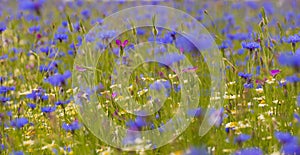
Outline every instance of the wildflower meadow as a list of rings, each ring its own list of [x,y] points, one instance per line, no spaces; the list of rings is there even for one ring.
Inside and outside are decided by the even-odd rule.
[[[208,154],[261,155],[265,154],[280,155],[300,155],[300,0],[258,0],[240,1],[214,0],[210,1],[186,0],[127,1],[121,0],[104,1],[100,0],[0,0],[0,154],[18,155],[43,154],[73,154],[77,155],[92,154],[126,154],[197,155]]]

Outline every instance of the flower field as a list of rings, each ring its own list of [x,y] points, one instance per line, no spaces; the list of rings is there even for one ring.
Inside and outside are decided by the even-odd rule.
[[[300,154],[300,0],[258,1],[196,1],[171,0],[161,1],[133,1],[35,0],[0,0],[0,154],[20,155],[25,154],[152,154],[188,155],[209,154],[215,155],[224,154],[246,155],[279,154]],[[146,14],[139,9],[129,16],[121,10],[144,5],[153,8],[153,12],[145,10]],[[168,16],[168,7],[182,11],[182,20],[172,21],[181,15]],[[195,22],[203,26],[200,30],[205,39],[196,39],[200,31],[192,31]],[[150,25],[139,26],[132,19],[148,22]],[[128,18],[128,21],[113,20],[115,16]],[[170,22],[168,28],[156,25]],[[114,28],[118,27],[127,29],[121,32]],[[94,64],[96,68],[91,68],[88,64]],[[156,12],[156,8],[163,9]],[[192,37],[187,35],[191,31]]]

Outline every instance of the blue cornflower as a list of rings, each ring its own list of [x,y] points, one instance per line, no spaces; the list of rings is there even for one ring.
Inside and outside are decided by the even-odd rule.
[[[249,135],[245,134],[242,134],[238,135],[238,136],[234,138],[234,142],[239,144],[244,142],[250,139],[252,137]]]
[[[297,98],[297,104],[300,108],[300,93]]]
[[[1,56],[0,55],[0,60],[3,60],[8,58],[8,56],[9,55],[5,54]]]
[[[38,14],[40,13],[40,9],[41,9],[45,1],[46,0],[38,0],[34,1],[28,0],[19,0],[19,8],[22,10],[34,11]]]
[[[23,118],[17,118],[11,121],[11,126],[18,128],[18,129],[23,127],[27,124],[29,123],[27,118],[21,117]]]
[[[260,48],[260,47],[259,43],[255,42],[251,42],[247,43],[243,42],[242,45],[242,47],[251,51],[256,50],[254,49]]]
[[[58,101],[54,103],[57,105],[64,105],[70,103],[70,100],[65,100],[67,101]]]
[[[73,131],[78,130],[81,126],[81,124],[76,120],[70,124],[63,123],[62,128],[67,131]]]
[[[288,143],[290,144],[286,144],[282,146],[281,151],[283,154],[292,155],[299,155],[300,153],[300,145],[299,145],[296,143]]]
[[[244,84],[244,88],[248,88],[249,89],[254,88],[254,84],[252,82],[248,82]]]
[[[68,26],[68,22],[66,21],[62,21],[62,25],[63,27],[67,27]]]
[[[189,109],[187,113],[189,116],[193,116],[197,117],[201,115],[202,109],[201,108],[197,108],[195,109]]]
[[[237,40],[241,41],[249,39],[249,34],[245,33],[238,33],[234,34],[227,34],[227,38],[231,39],[232,40]]]
[[[85,19],[88,19],[89,18],[91,14],[90,10],[86,9],[82,11],[81,14]]]
[[[238,75],[239,76],[244,79],[251,79],[252,75],[253,74],[249,73],[239,72]]]
[[[25,154],[21,151],[14,151],[9,155],[23,155]]]
[[[66,84],[66,80],[71,77],[71,73],[70,71],[66,71],[63,75],[61,74],[59,74],[57,73],[52,76],[51,76],[46,79],[45,78],[45,82],[49,83],[54,86],[61,86]]]
[[[117,32],[113,30],[110,30],[106,31],[102,31],[97,35],[99,35],[99,39],[100,38],[103,40],[108,40],[115,36],[117,33]]]
[[[203,147],[200,148],[196,147],[192,147],[188,149],[184,154],[185,155],[209,155],[209,154],[205,148]]]
[[[174,63],[178,62],[184,59],[184,55],[183,55],[176,53],[168,53],[164,55],[158,58],[157,57],[158,62],[162,63],[163,64],[168,66],[173,64]]]
[[[179,49],[183,49],[184,52],[188,52],[197,51],[197,49],[194,44],[190,42],[187,38],[180,36],[178,36],[175,41],[176,48]],[[201,43],[203,42],[201,39]]]
[[[41,107],[41,111],[45,113],[50,113],[55,111],[56,109],[56,108],[54,105],[53,107],[49,106],[44,106],[46,107]]]
[[[283,41],[287,43],[291,43],[294,44],[298,42],[300,42],[300,37],[297,35],[292,35],[287,38],[283,38]]]
[[[276,133],[275,131],[275,136],[279,141],[281,144],[286,144],[292,142],[293,142],[293,141],[295,137],[290,134],[291,133],[285,132],[281,132],[277,131]]]
[[[6,25],[5,24],[1,22],[0,25],[0,33],[4,32],[6,29]]]
[[[0,144],[0,151],[4,150],[5,149],[5,145],[4,144]]]
[[[36,108],[36,104],[28,103],[27,106],[32,109],[35,109]]]
[[[300,78],[295,74],[294,75],[286,77],[286,81],[292,83],[300,82]]]
[[[34,90],[29,94],[26,95],[26,98],[34,100],[38,99],[47,100],[46,95],[44,95],[45,91],[42,89],[37,89],[39,90]]]
[[[4,103],[11,100],[10,97],[4,97],[0,96],[0,102]]]
[[[61,41],[59,42],[66,41],[67,41],[68,37],[68,35],[64,33],[58,33],[54,35],[54,39],[57,40]]]
[[[33,26],[28,29],[29,33],[35,33],[39,31],[40,31],[40,26],[39,25],[37,26]]]
[[[224,117],[224,108],[219,108],[221,109],[211,109],[210,114],[210,119],[211,121],[209,122],[214,123],[214,125],[217,127],[221,127],[219,126],[223,123]]]
[[[235,152],[234,155],[263,155],[263,153],[261,149],[257,148],[244,148],[246,149],[242,149]]]
[[[294,55],[292,52],[282,53],[278,56],[278,60],[279,64],[283,65],[284,66],[293,67],[297,68],[300,67],[300,53],[299,55],[298,50]]]
[[[91,21],[91,25],[100,24],[104,23],[103,22],[103,19],[101,18],[96,18],[98,19],[94,19]]]

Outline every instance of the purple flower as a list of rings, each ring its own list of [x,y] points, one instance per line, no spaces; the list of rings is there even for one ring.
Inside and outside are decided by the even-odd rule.
[[[255,42],[251,42],[247,43],[243,42],[242,45],[242,47],[251,51],[256,50],[254,49],[260,48],[260,45],[259,44]]]
[[[257,148],[244,148],[246,149],[242,149],[235,152],[234,155],[263,155],[263,153],[261,149]]]
[[[125,40],[122,44],[122,41],[120,40],[116,40],[116,45],[117,43],[118,47],[122,47],[123,48],[128,44],[128,40]]]
[[[72,132],[76,130],[80,129],[81,125],[76,119],[75,121],[70,124],[63,123],[62,128],[66,131],[72,131]]]
[[[24,118],[17,118],[11,121],[11,126],[18,128],[18,129],[24,127],[27,123],[28,125],[28,119]]]
[[[278,70],[272,70],[271,69],[270,74],[274,77],[282,71]]]
[[[56,109],[55,105],[54,107],[48,106],[44,107],[43,108],[42,106],[41,111],[45,113],[50,113],[55,111]]]
[[[252,137],[249,135],[245,134],[242,134],[238,135],[238,136],[234,138],[234,142],[236,143],[240,143],[239,144],[244,142],[250,139]]]

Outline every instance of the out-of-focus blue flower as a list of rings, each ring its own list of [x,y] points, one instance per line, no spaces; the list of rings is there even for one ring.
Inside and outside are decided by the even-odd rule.
[[[295,74],[294,75],[286,77],[286,81],[292,83],[300,82],[300,78]]]
[[[214,123],[214,125],[217,127],[221,127],[219,126],[223,123],[224,117],[224,108],[219,108],[221,109],[211,109],[210,119],[211,121],[209,122]]]
[[[36,108],[36,104],[28,103],[27,106],[32,109],[35,109]]]
[[[287,43],[291,43],[296,44],[294,43],[300,42],[300,38],[299,35],[292,35],[287,38],[283,38],[283,41]]]
[[[0,102],[4,103],[11,100],[10,97],[4,97],[0,96]]]
[[[0,86],[0,94],[4,94],[8,92],[9,91],[14,91],[15,89],[14,85],[13,87]]]
[[[35,11],[39,13],[39,12],[43,5],[45,1],[46,0],[38,0],[34,1],[30,0],[19,0],[19,8],[22,10]]]
[[[70,124],[63,123],[62,128],[66,131],[74,131],[80,129],[81,125],[76,119],[75,121]]]
[[[66,71],[63,75],[58,73],[54,74],[55,75],[48,77],[49,78],[45,79],[45,82],[49,83],[54,86],[61,86],[66,84],[66,80],[71,77],[71,73],[70,71]]]
[[[200,116],[202,111],[201,108],[197,108],[195,109],[189,109],[187,113],[189,116],[193,116],[197,117]]]
[[[175,41],[176,48],[181,49],[183,49],[184,53],[185,52],[197,51],[197,50],[196,46],[189,41],[189,40],[182,36],[178,36]]]
[[[242,143],[250,139],[252,137],[249,135],[245,134],[242,134],[238,135],[238,136],[234,138],[234,142],[237,143]]]
[[[252,82],[248,82],[244,84],[244,88],[248,88],[249,89],[254,88],[254,84]]]
[[[37,26],[33,26],[28,29],[29,33],[35,33],[39,31],[40,31],[40,26],[39,25]]]
[[[68,35],[63,33],[58,33],[54,35],[54,39],[57,40],[61,41],[59,42],[66,41],[68,40]]]
[[[139,116],[137,117],[136,117],[135,121],[135,125],[140,128],[147,125],[147,123],[143,117]]]
[[[52,106],[47,106],[45,107],[41,107],[41,111],[45,113],[50,113],[55,111],[56,109],[56,107],[55,106],[51,107]]]
[[[243,42],[242,45],[242,47],[251,51],[256,50],[254,49],[260,48],[260,47],[259,43],[253,42],[248,42],[250,43]]]
[[[81,14],[84,18],[84,19],[88,19],[89,18],[91,14],[90,10],[86,9],[82,11]]]
[[[1,22],[0,25],[0,33],[4,32],[6,29],[6,25],[5,24]]]
[[[244,148],[246,149],[242,149],[235,152],[234,155],[263,155],[263,153],[261,149],[257,148]]]
[[[266,12],[267,13],[271,15],[275,12],[275,10],[272,2],[267,1],[263,3],[263,6]]]
[[[291,133],[285,132],[281,132],[277,131],[276,133],[275,131],[275,136],[281,144],[285,144],[289,143],[293,141],[295,137],[290,134]]]
[[[249,39],[250,35],[249,37],[249,34],[245,33],[238,33],[234,34],[227,34],[227,38],[231,39],[232,40],[237,40],[241,41]]]
[[[252,75],[253,74],[249,73],[239,72],[238,75],[239,76],[244,79],[251,79]]]
[[[290,155],[299,155],[300,153],[300,145],[299,145],[295,143],[289,143],[284,145],[283,145],[281,149],[281,151],[283,154]]]
[[[17,118],[11,121],[11,126],[14,127],[19,128],[17,129],[24,127],[27,123],[28,125],[28,119],[23,117],[21,118]]]
[[[102,18],[99,18],[91,20],[91,25],[100,24],[104,23],[103,22],[103,19]]]
[[[62,21],[62,26],[67,27],[68,26],[68,22],[66,21]]]
[[[3,60],[8,58],[8,56],[9,55],[5,54],[1,56],[0,55],[0,60]]]
[[[65,100],[67,101],[58,101],[54,103],[57,105],[64,105],[70,103],[70,100]]]
[[[25,154],[21,151],[14,151],[9,155],[23,155]]]
[[[180,62],[180,61],[184,59],[184,55],[176,53],[168,53],[164,55],[158,58],[157,57],[158,62],[162,63],[163,64],[168,66],[173,64],[174,63]]]
[[[188,149],[184,154],[185,155],[209,155],[209,154],[205,148],[204,147],[198,148],[200,147],[192,147]]]
[[[108,30],[106,31],[102,31],[97,35],[99,35],[99,39],[100,38],[103,40],[108,40],[115,36],[117,34],[116,31],[112,30]]]
[[[284,65],[282,66],[297,67],[295,68],[300,67],[300,53],[299,55],[297,51],[294,55],[292,52],[288,52],[286,53],[282,53],[278,56],[278,60],[279,64]]]

